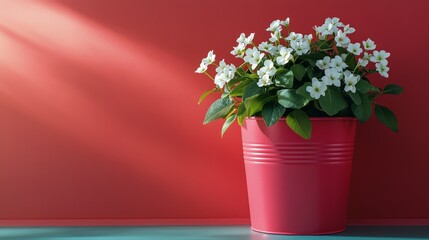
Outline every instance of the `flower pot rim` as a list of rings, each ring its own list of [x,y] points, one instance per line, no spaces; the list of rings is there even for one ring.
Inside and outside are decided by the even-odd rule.
[[[345,121],[357,121],[357,119],[353,117],[310,117],[310,120],[315,121],[336,121],[340,120]],[[255,116],[251,117],[247,117],[246,119],[254,120],[259,121],[263,121],[263,117]],[[286,118],[287,117],[282,117],[278,119],[281,120],[285,120]]]

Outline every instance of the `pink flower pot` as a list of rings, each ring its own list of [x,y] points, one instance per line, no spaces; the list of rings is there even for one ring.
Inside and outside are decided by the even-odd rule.
[[[287,125],[285,119],[282,119],[271,127],[267,127],[262,118],[250,118],[245,120],[242,129],[243,152],[245,163],[252,229],[261,232],[279,234],[327,234],[343,231],[345,227],[350,177],[353,157],[356,122],[355,118],[311,118],[312,126],[312,135],[310,140],[305,140],[292,131]]]

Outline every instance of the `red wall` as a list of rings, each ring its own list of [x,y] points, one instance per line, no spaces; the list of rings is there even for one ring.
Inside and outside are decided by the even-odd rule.
[[[241,32],[256,32],[256,41],[268,38],[264,30],[273,19],[290,17],[293,30],[309,33],[315,24],[321,24],[326,16],[337,16],[357,29],[352,41],[360,41],[370,36],[381,49],[391,51],[389,80],[405,87],[405,93],[399,97],[385,97],[382,101],[396,112],[400,122],[400,134],[394,134],[373,119],[358,128],[356,156],[353,171],[349,218],[429,218],[429,150],[425,140],[429,134],[427,121],[429,106],[426,99],[429,82],[426,75],[427,63],[427,0],[404,1],[306,1],[248,1],[244,4],[237,1],[176,1],[172,0],[146,1],[135,0],[119,1],[90,0],[18,1],[0,1],[0,219],[70,219],[92,218],[96,219],[151,218],[248,218],[248,212],[239,128],[235,126],[220,140],[221,121],[202,127],[202,121],[210,100],[198,107],[196,103],[201,92],[212,86],[209,80],[193,73],[208,50],[214,49],[218,59],[231,59],[229,52]],[[376,78],[383,85],[385,80]]]

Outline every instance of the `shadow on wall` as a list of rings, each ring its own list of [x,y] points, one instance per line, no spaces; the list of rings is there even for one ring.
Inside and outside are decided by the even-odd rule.
[[[5,141],[3,145],[2,158],[12,162],[3,167],[1,186],[13,182],[15,178],[30,180],[19,170],[21,165],[34,166],[33,170],[39,177],[38,185],[33,185],[29,180],[23,191],[35,188],[46,194],[34,197],[41,202],[46,202],[55,191],[52,177],[58,174],[64,174],[75,181],[70,190],[76,194],[73,198],[91,198],[94,205],[97,201],[109,202],[109,206],[126,210],[110,217],[158,218],[206,216],[207,204],[211,205],[208,215],[219,217],[212,209],[225,209],[233,215],[248,215],[246,206],[243,202],[246,189],[235,181],[224,189],[216,188],[212,191],[204,191],[209,186],[217,186],[217,179],[224,171],[223,166],[216,162],[223,156],[218,153],[210,155],[213,150],[199,144],[201,139],[219,146],[218,139],[205,139],[204,131],[198,131],[203,115],[194,113],[199,92],[198,85],[188,86],[187,81],[192,78],[193,68],[185,64],[178,58],[155,46],[141,42],[136,43],[52,2],[37,1],[21,2],[8,1],[1,3],[3,11],[0,11],[0,66],[1,82],[0,95],[1,105],[27,120],[20,122],[29,126],[29,133],[22,132],[20,136],[26,143],[42,140],[39,147],[45,147],[50,153],[42,153],[36,149],[31,158],[25,158],[21,150],[23,146]],[[100,164],[106,164],[119,171],[113,174],[117,177],[130,174],[130,169],[136,172],[137,179],[122,183],[127,190],[119,193],[123,195],[119,204],[115,202],[107,188],[90,193],[83,191],[85,185],[95,184],[91,178],[102,178],[106,185],[118,186],[115,179],[98,171]],[[18,205],[14,195],[3,191],[10,188],[4,186],[0,203],[4,206],[9,206],[2,217],[26,216],[22,209],[32,208]],[[50,150],[47,146],[62,139],[80,149],[85,148],[94,153],[92,157],[73,162],[73,158],[83,158],[71,149]],[[64,199],[63,205],[44,214],[28,217],[68,217],[61,214],[71,200]],[[41,169],[36,166],[42,163],[48,165],[54,161],[69,166],[71,171],[64,169]],[[36,132],[32,122],[43,125],[49,138],[30,135]],[[87,206],[86,212],[69,213],[74,217],[101,217]],[[14,135],[17,121],[10,121],[3,134]],[[91,168],[94,176],[88,178],[80,176],[78,168]],[[230,191],[241,194],[240,198],[226,195]],[[218,202],[218,198],[232,199],[230,203]],[[233,177],[226,172],[225,181]],[[209,175],[205,169],[212,164]],[[194,195],[197,190],[205,193],[200,195]],[[175,204],[170,204],[173,195]],[[33,208],[38,208],[36,200]],[[15,172],[14,176],[6,172]],[[56,171],[65,172],[52,174]],[[154,211],[151,206],[160,211]]]

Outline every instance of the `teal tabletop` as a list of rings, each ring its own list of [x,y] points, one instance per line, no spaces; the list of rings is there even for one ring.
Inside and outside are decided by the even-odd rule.
[[[72,240],[116,240],[120,239],[139,240],[238,240],[339,240],[389,240],[412,239],[429,239],[429,226],[349,226],[345,232],[331,235],[307,236],[290,236],[265,234],[252,231],[248,226],[152,226],[148,227],[0,227],[0,239],[32,239],[37,240],[41,239]]]

